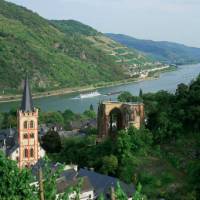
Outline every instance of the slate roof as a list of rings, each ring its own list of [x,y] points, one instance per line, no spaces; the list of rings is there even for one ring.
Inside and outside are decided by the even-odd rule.
[[[135,188],[133,184],[127,184],[121,181],[120,181],[116,178],[100,174],[93,171],[91,171],[84,169],[80,169],[79,172],[79,177],[88,177],[90,181],[93,186],[97,197],[102,193],[103,194],[104,194],[105,199],[109,199],[111,198],[107,195],[110,194],[110,188],[112,187],[116,187],[118,181],[120,184],[120,185],[125,193],[126,193],[128,197],[131,197],[135,191]]]
[[[29,83],[28,77],[27,75],[25,81],[24,85],[23,98],[22,96],[21,110],[24,112],[29,112],[33,111],[34,107],[33,109],[33,105],[31,93]]]
[[[79,179],[75,178],[77,179],[71,179],[73,180],[67,179],[68,178],[64,176],[58,179],[56,184],[57,188],[57,192],[58,194],[63,193],[69,188],[75,186],[79,183]],[[81,192],[87,192],[95,189],[92,186],[88,177],[82,177],[83,182],[82,183]]]
[[[17,134],[17,130],[12,128],[8,128],[10,129],[6,129],[0,130],[0,149],[4,150],[4,151],[6,154],[8,156],[19,147],[18,143]]]
[[[8,151],[6,152],[7,156],[10,156],[12,152],[13,153],[18,147],[19,149],[19,144],[17,143],[15,144],[13,144],[15,145],[10,148],[6,150]]]

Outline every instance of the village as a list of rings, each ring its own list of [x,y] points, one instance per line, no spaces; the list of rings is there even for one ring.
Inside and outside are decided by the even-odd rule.
[[[75,121],[70,123],[70,127],[71,131],[65,131],[63,127],[56,124],[38,124],[38,118],[40,114],[38,109],[34,107],[29,84],[28,75],[24,82],[24,89],[21,107],[18,111],[17,122],[18,127],[14,128],[10,127],[9,129],[0,130],[0,148],[5,154],[9,158],[16,161],[19,168],[30,168],[34,176],[38,177],[38,181],[31,183],[32,184],[38,186],[39,177],[38,174],[38,169],[42,168],[46,153],[41,144],[42,138],[50,131],[58,133],[60,138],[73,137],[83,137],[87,134],[84,130],[91,128],[97,128],[98,136],[98,142],[109,136],[111,137],[119,131],[117,130],[126,129],[131,126],[134,126],[139,129],[144,120],[144,108],[142,103],[127,103],[113,102],[109,101],[100,103],[99,106],[97,118],[83,121]],[[58,195],[64,193],[66,189],[78,183],[80,177],[83,181],[80,194],[80,199],[97,199],[102,193],[107,199],[111,199],[111,188],[115,188],[119,182],[126,194],[130,200],[135,190],[134,184],[127,184],[119,180],[119,179],[95,172],[94,169],[81,168],[75,163],[71,164],[69,163],[64,166],[64,170],[60,176],[56,181],[57,193]],[[51,163],[50,167],[55,168],[61,164],[59,163]],[[74,199],[75,193],[70,194],[70,199]]]

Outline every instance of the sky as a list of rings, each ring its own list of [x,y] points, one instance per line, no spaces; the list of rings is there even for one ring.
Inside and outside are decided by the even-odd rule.
[[[200,47],[200,0],[9,0],[9,1],[26,7],[36,12],[40,15],[48,19],[72,19],[77,20],[91,26],[99,31],[106,33],[119,33],[129,35],[141,39],[149,39],[159,41],[169,41],[181,43],[191,46]]]

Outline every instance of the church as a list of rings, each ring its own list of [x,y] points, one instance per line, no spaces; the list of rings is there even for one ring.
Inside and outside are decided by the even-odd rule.
[[[22,100],[21,104],[21,108],[17,111],[17,129],[16,133],[10,136],[8,136],[12,138],[12,145],[8,146],[8,141],[10,138],[5,139],[4,144],[5,144],[4,151],[10,159],[15,160],[16,160],[19,168],[30,167],[34,166],[38,161],[40,159],[44,157],[45,153],[44,149],[40,146],[38,134],[38,109],[34,107],[32,99],[31,92],[29,84],[28,76],[27,76],[24,82],[24,87]]]

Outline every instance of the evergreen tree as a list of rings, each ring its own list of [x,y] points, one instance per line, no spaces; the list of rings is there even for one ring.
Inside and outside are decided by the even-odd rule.
[[[128,198],[124,191],[122,189],[118,181],[117,184],[115,191],[116,200],[128,200]]]
[[[143,94],[143,92],[141,88],[140,87],[139,96],[140,97],[142,98]]]
[[[94,111],[94,108],[92,103],[90,106],[90,111]]]

